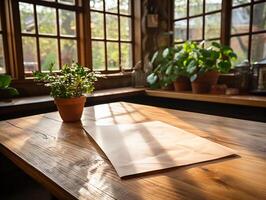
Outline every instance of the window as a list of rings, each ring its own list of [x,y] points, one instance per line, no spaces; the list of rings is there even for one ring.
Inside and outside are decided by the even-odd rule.
[[[259,61],[266,58],[266,2],[263,0],[233,0],[232,4],[231,35],[230,43],[232,48],[237,52],[238,56],[238,60],[236,64],[241,62],[246,59],[251,60],[249,61],[254,62]]]
[[[21,30],[21,37],[24,71],[26,75],[31,73],[32,71],[37,70],[47,71],[50,63],[55,62],[57,69],[65,63],[70,63],[78,60],[77,45],[77,25],[75,0],[59,0],[55,1],[49,0],[51,1],[32,1],[35,3],[30,3],[19,1],[19,11]]]
[[[133,20],[131,10],[132,4],[131,0],[90,0],[90,17],[91,35],[92,57],[92,65],[94,70],[110,72],[118,71],[131,68],[133,64],[132,61],[133,56],[132,53],[133,42],[132,27]]]
[[[4,20],[3,18],[4,16],[4,12],[1,8],[2,6],[3,8],[3,6],[0,1],[0,74],[2,74],[6,73],[5,54],[4,45],[5,47],[4,42],[4,35],[5,35],[3,30],[4,28],[3,24]]]
[[[187,40],[198,41],[206,40],[205,45],[208,45],[208,41],[220,41],[221,25],[221,10],[222,0],[175,0],[174,13],[174,43],[179,44],[177,43],[182,43]]]

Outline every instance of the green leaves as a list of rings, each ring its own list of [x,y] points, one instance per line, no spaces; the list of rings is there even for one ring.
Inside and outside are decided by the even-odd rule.
[[[147,77],[147,81],[151,87],[166,86],[170,84],[174,81],[181,76],[189,76],[191,81],[196,80],[198,76],[205,73],[209,71],[217,71],[223,73],[228,73],[232,67],[231,60],[237,58],[237,56],[230,47],[225,46],[220,44],[216,42],[212,42],[211,46],[206,49],[202,47],[203,42],[199,45],[195,42],[186,41],[182,46],[173,47],[169,47],[155,52],[152,57],[151,62],[153,66],[153,70],[151,74]]]
[[[2,90],[6,91],[9,95],[10,96],[15,96],[19,94],[17,90],[14,88],[9,86],[11,83],[11,76],[7,75],[0,75],[0,90]]]
[[[151,73],[147,78],[147,82],[151,85],[155,84],[158,79],[158,77],[155,73]]]
[[[55,97],[56,98],[69,98],[78,97],[82,95],[84,93],[91,93],[94,89],[94,83],[97,79],[94,73],[92,72],[87,68],[83,67],[77,63],[73,63],[70,65],[65,64],[60,71],[60,75],[53,73],[54,64],[52,63],[51,62],[49,73],[45,73],[41,72],[38,71],[33,73],[35,80],[44,82],[46,87],[51,87],[51,96]]]
[[[7,75],[0,75],[0,89],[3,89],[8,88],[9,84],[10,86],[11,80],[11,76]]]

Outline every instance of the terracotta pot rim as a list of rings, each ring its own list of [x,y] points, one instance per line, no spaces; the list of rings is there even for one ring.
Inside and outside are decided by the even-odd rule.
[[[55,105],[56,104],[61,104],[65,105],[72,104],[78,104],[83,101],[85,102],[86,100],[86,96],[83,95],[79,97],[67,98],[54,98]]]

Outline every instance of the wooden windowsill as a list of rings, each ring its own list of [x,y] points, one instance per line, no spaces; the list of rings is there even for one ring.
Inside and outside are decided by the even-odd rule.
[[[247,106],[260,107],[266,108],[266,97],[251,95],[234,95],[230,96],[226,95],[222,95],[202,94],[194,94],[190,92],[178,92],[172,91],[152,90],[148,90],[150,89],[146,90],[146,94],[149,96],[170,98],[187,100],[200,101],[216,103],[230,104]]]
[[[133,94],[141,93],[143,92],[144,94],[145,89],[143,88],[123,87],[124,88],[119,88],[100,90],[95,91],[91,94],[85,95],[88,99],[92,98],[101,97],[116,96],[120,95],[125,96]],[[45,96],[26,97],[16,98],[12,99],[12,101],[0,101],[0,107],[4,107],[17,106],[31,104],[47,102],[52,102],[53,100],[53,98],[48,95],[43,95]]]

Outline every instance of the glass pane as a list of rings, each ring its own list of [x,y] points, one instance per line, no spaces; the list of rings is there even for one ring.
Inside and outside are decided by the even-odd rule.
[[[108,12],[117,13],[118,11],[118,0],[108,0],[106,1],[105,2],[105,11]]]
[[[57,39],[39,38],[40,51],[41,67],[42,71],[46,71],[49,69],[49,65],[53,62],[55,62],[56,66],[55,70],[56,69],[60,69],[58,67],[58,52]]]
[[[121,40],[123,40],[130,41],[131,39],[131,18],[127,17],[122,17],[121,15],[120,20],[120,26]]]
[[[187,37],[187,20],[183,20],[179,21],[176,21],[174,24],[174,41],[177,42],[185,41]]]
[[[92,38],[96,38],[103,39],[104,37],[104,23],[103,14],[96,12],[91,12],[91,36]]]
[[[231,40],[230,44],[233,49],[236,53],[238,57],[237,62],[236,60],[234,64],[238,64],[242,62],[243,60],[248,59],[248,43],[249,39],[248,36],[239,36],[235,37],[232,37]]]
[[[60,35],[75,36],[76,34],[76,17],[75,12],[66,10],[61,10],[60,8],[59,12],[60,26]]]
[[[108,70],[118,70],[119,68],[119,50],[118,43],[112,42],[108,42],[107,45],[107,66]]]
[[[130,44],[125,43],[121,43],[121,67],[124,69],[128,69],[132,68],[132,45]]]
[[[174,15],[175,13],[174,18],[177,19],[182,18],[187,16],[187,0],[175,0],[175,6]]]
[[[23,55],[23,59],[24,71],[26,72],[30,72],[38,70],[37,52],[36,42],[36,38],[34,37],[22,37],[22,41]]]
[[[214,38],[218,38],[220,37],[221,21],[221,13],[216,13],[218,14],[206,15],[205,18],[205,38],[207,39]]]
[[[266,59],[266,34],[264,33],[262,34],[256,34],[252,36],[252,40],[251,57],[251,61],[254,62],[259,61],[263,59]]]
[[[206,4],[205,5],[206,12],[216,11],[217,10],[221,10],[222,2],[222,0],[205,0]]]
[[[235,6],[243,4],[250,3],[251,0],[233,0],[233,6]]]
[[[191,16],[201,14],[203,13],[203,0],[189,0],[189,16]]]
[[[2,29],[1,16],[1,10],[0,13],[0,32]]]
[[[93,70],[104,70],[105,68],[105,49],[104,42],[92,41],[92,56],[93,66]]]
[[[126,14],[130,15],[131,13],[131,0],[120,0],[119,3],[120,9],[120,13],[122,14]]]
[[[107,13],[106,18],[106,25],[107,39],[116,39],[117,41],[118,37],[118,17],[114,15],[108,15]]]
[[[21,3],[20,1],[19,6],[20,16],[21,28],[21,32],[26,33],[35,33],[35,29],[34,12],[33,5],[31,4],[25,3]]]
[[[253,16],[253,23],[252,30],[255,31],[266,30],[266,3],[259,3],[254,5]]]
[[[245,6],[247,7],[243,7],[237,8],[232,10],[232,22],[231,33],[233,34],[237,33],[241,33],[248,32],[249,31],[250,13],[250,6]]]
[[[59,3],[66,4],[74,5],[75,4],[75,0],[58,0]]]
[[[6,73],[5,62],[4,54],[3,41],[2,35],[0,33],[0,74]]]
[[[99,10],[103,10],[103,0],[90,0],[90,8],[92,9]]]
[[[38,29],[40,34],[51,34],[55,35],[56,33],[56,9],[48,7],[41,6],[37,6],[37,10],[38,24]]]
[[[73,60],[74,61],[77,62],[77,45],[76,40],[73,40],[61,39],[61,44],[60,42],[61,48],[61,61],[62,65],[65,64],[71,64]]]
[[[191,18],[189,21],[189,39],[192,40],[201,40],[202,38],[202,31],[203,27],[202,20],[203,22],[202,17],[198,17],[194,18]]]

